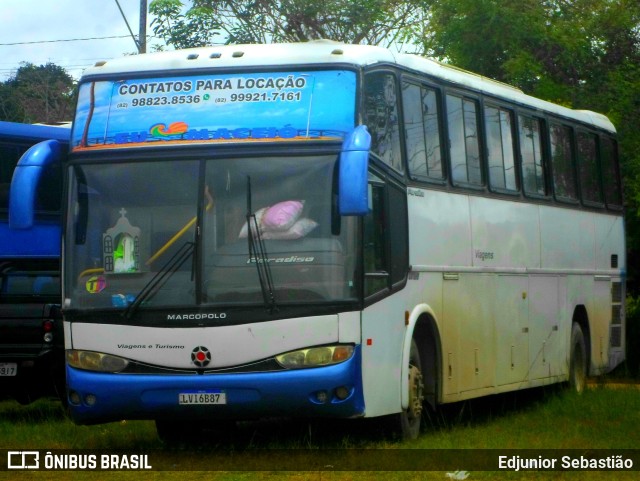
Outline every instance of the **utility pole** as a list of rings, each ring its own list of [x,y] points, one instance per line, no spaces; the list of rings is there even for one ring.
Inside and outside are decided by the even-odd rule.
[[[146,34],[147,12],[147,0],[140,0],[140,13],[139,28],[138,49],[139,53],[146,53],[147,44],[146,41]]]
[[[135,36],[120,5],[119,0],[115,0],[115,1],[128,29],[131,36],[135,43],[139,54],[146,53],[146,33],[147,11],[147,0],[140,0],[140,10],[139,33],[137,40]]]

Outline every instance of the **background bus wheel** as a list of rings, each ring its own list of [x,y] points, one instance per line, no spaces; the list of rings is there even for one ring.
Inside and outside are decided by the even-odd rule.
[[[160,419],[155,420],[157,435],[164,444],[169,445],[187,444],[195,439],[200,439],[199,435],[202,431],[202,429],[197,422],[180,420],[182,421]]]
[[[392,429],[393,433],[400,436],[403,440],[416,439],[420,432],[422,417],[424,406],[424,386],[421,361],[419,351],[415,340],[412,340],[410,352],[409,369],[409,404],[406,410],[398,414],[391,416]]]
[[[570,352],[569,383],[570,388],[579,393],[583,392],[585,388],[588,368],[587,363],[587,353],[585,340],[580,324],[574,323],[572,327],[571,337]]]

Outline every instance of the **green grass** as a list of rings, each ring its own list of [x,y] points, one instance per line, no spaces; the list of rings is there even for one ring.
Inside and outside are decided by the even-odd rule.
[[[195,443],[189,446],[167,447],[158,440],[153,422],[130,421],[94,426],[77,426],[67,419],[60,404],[49,400],[42,400],[29,406],[21,406],[11,401],[0,401],[0,449],[21,450],[29,449],[110,450],[131,453],[151,451],[155,459],[170,460],[179,469],[207,469],[208,463],[226,456],[234,456],[249,466],[253,455],[263,454],[286,462],[289,450],[304,450],[312,457],[332,450],[355,449],[374,450],[375,456],[385,456],[385,450],[431,449],[636,449],[640,444],[640,390],[633,388],[618,389],[596,388],[579,395],[555,387],[490,397],[445,407],[428,421],[422,435],[415,441],[401,442],[387,437],[377,422],[368,421],[317,422],[274,420],[242,424],[233,438],[222,432],[211,431],[195,438]],[[310,470],[300,466],[298,471],[275,472],[269,471],[192,472],[188,475],[206,479],[225,480],[403,480],[448,479],[445,472],[404,471],[398,472],[334,471],[319,469]],[[186,474],[170,471],[136,472],[0,472],[0,479],[20,479],[24,477],[45,479],[180,479]],[[566,480],[635,479],[638,472],[479,472],[471,472],[469,479],[555,479]]]

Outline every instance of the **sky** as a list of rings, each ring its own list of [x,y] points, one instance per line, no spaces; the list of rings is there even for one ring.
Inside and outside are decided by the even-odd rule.
[[[98,61],[112,59],[128,54],[136,53],[137,49],[115,0],[0,0],[0,82],[4,82],[16,72],[22,62],[29,62],[39,66],[50,62],[62,67],[75,78],[79,78],[84,68],[91,66]],[[118,0],[134,34],[138,35],[140,0]],[[161,41],[147,38],[148,45],[161,43]],[[152,35],[152,29],[147,25],[147,35]],[[87,40],[64,41],[72,39],[91,39]],[[148,16],[147,23],[152,19]]]

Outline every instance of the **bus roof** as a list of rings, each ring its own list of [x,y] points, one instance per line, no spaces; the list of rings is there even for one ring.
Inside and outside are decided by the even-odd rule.
[[[514,87],[462,69],[413,54],[400,54],[379,46],[345,44],[328,40],[316,40],[303,43],[257,44],[214,46],[130,56],[98,63],[84,71],[83,80],[96,76],[128,75],[135,73],[149,75],[211,68],[234,69],[253,68],[267,66],[281,67],[286,66],[319,66],[339,63],[366,66],[378,64],[395,64],[438,79],[522,105],[535,110],[551,113],[589,124],[606,131],[615,132],[615,128],[606,116],[592,111],[575,110],[530,96]]]
[[[58,125],[32,124],[28,124],[0,121],[0,140],[14,140],[36,142],[46,140],[56,140],[68,143],[70,138],[70,124],[66,123]]]

